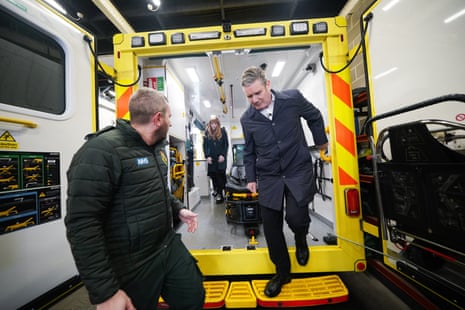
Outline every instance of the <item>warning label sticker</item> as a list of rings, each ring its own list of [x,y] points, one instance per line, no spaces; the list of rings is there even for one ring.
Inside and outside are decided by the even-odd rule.
[[[18,144],[14,138],[10,133],[10,132],[6,130],[0,136],[0,148],[7,149],[18,149]]]

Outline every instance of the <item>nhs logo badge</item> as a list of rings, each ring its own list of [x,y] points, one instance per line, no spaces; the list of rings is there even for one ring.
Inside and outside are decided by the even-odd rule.
[[[148,165],[149,163],[149,159],[146,157],[140,157],[142,158],[137,158],[136,161],[137,161],[137,165],[138,167],[142,167]]]

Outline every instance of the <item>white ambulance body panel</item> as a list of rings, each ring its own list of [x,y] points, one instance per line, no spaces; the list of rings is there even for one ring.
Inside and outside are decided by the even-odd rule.
[[[375,110],[373,115],[377,115],[414,104],[426,100],[450,94],[464,93],[465,65],[463,58],[465,51],[465,46],[462,39],[465,32],[465,15],[458,15],[465,8],[462,0],[450,0],[438,2],[430,2],[426,5],[420,0],[413,1],[400,1],[391,7],[391,1],[383,1],[375,7],[368,35],[371,72],[370,78]],[[378,133],[385,127],[421,119],[441,119],[464,124],[463,104],[444,103],[381,120],[377,123]],[[420,8],[419,14],[411,14]],[[457,13],[457,19],[450,19]]]
[[[4,134],[0,149],[0,166],[4,178],[10,173],[25,180],[5,186],[0,191],[0,211],[13,208],[9,215],[7,211],[0,218],[0,225],[4,228],[0,233],[0,304],[2,309],[16,309],[78,274],[67,242],[64,223],[66,212],[66,192],[67,188],[66,173],[72,156],[84,141],[85,135],[94,129],[94,107],[95,103],[94,86],[93,58],[87,43],[83,39],[85,33],[51,11],[38,1],[1,0],[0,11],[23,21],[28,25],[56,41],[64,53],[64,111],[57,113],[40,112],[26,107],[16,107],[0,99],[0,135]],[[42,185],[31,183],[35,191],[28,193],[30,182],[35,176],[31,171],[37,166],[27,166],[28,156],[34,158],[39,154],[40,158],[35,161],[40,162],[43,154],[51,154],[55,164],[55,186],[47,187],[50,182],[44,174],[47,162],[40,166]],[[14,85],[29,82],[28,71],[23,71],[12,77],[0,77],[0,88],[6,84],[15,87],[2,92],[20,92],[22,88]],[[44,192],[51,190],[58,192],[58,197],[48,211],[37,205]],[[44,85],[48,85],[47,81],[54,79],[55,72],[48,71],[43,75]],[[9,40],[1,39],[0,51],[7,55],[9,51],[4,48]],[[30,209],[20,207],[20,202],[31,198]],[[15,160],[15,170],[8,171],[5,162]],[[23,214],[32,219],[26,227],[15,229],[25,221]],[[41,222],[41,218],[54,213],[54,219]],[[47,89],[37,89],[37,96],[41,96],[41,92]],[[10,82],[9,78],[21,78],[16,82]],[[12,55],[11,59],[15,59],[17,55]],[[3,68],[0,74],[6,74]]]

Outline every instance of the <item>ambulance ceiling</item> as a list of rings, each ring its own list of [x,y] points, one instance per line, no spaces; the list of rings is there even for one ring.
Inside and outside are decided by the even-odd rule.
[[[158,10],[150,11],[147,6],[149,0],[56,0],[81,25],[93,33],[97,40],[97,54],[102,55],[112,54],[112,38],[114,34],[122,32],[128,33],[220,25],[227,21],[232,24],[331,17],[344,14],[357,0],[184,0],[162,0]],[[248,105],[240,84],[240,77],[242,70],[251,65],[266,65],[271,71],[278,61],[285,61],[285,69],[277,78],[268,74],[273,90],[297,87],[318,60],[319,46],[308,46],[302,48],[283,51],[248,51],[239,57],[235,54],[222,55],[220,63],[224,77],[223,86],[228,112],[224,112],[218,85],[214,80],[212,63],[207,54],[190,57],[164,59],[151,59],[153,65],[168,65],[184,86],[187,93],[192,94],[191,104],[204,122],[211,115],[219,115],[226,121],[238,118]],[[186,67],[195,67],[201,83],[200,89],[194,86],[186,73]],[[119,13],[130,25],[122,26],[115,18]],[[98,82],[101,89],[107,88],[108,79],[101,77]],[[203,103],[206,99],[211,102],[211,108],[205,107]]]
[[[83,26],[95,35],[98,40],[98,54],[112,54],[112,37],[115,33],[124,32],[122,29],[118,29],[107,16],[111,13],[114,17],[118,12],[113,12],[113,6],[136,32],[139,32],[218,25],[222,25],[225,20],[235,24],[272,21],[330,17],[337,16],[349,0],[160,0],[161,4],[156,11],[152,4],[152,11],[147,6],[154,0],[54,0],[62,5],[69,15],[77,19],[79,24]]]

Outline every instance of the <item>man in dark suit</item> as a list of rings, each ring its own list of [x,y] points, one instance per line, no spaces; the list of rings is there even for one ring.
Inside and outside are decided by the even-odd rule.
[[[245,139],[244,160],[248,189],[252,192],[259,191],[259,201],[263,223],[264,234],[268,246],[270,258],[276,267],[276,273],[266,286],[265,293],[268,297],[273,297],[279,294],[283,285],[291,281],[291,264],[283,229],[284,206],[286,207],[285,218],[287,223],[295,236],[297,261],[301,265],[306,265],[310,255],[306,238],[309,230],[310,220],[308,205],[313,199],[316,189],[314,182],[311,156],[301,123],[301,118],[305,119],[314,139],[315,144],[321,149],[325,150],[328,145],[323,118],[320,111],[307,100],[303,96],[298,90],[289,90],[278,92],[271,89],[270,82],[261,68],[255,67],[249,67],[243,72],[241,81],[244,92],[250,104],[249,108],[244,112],[240,119]]]

